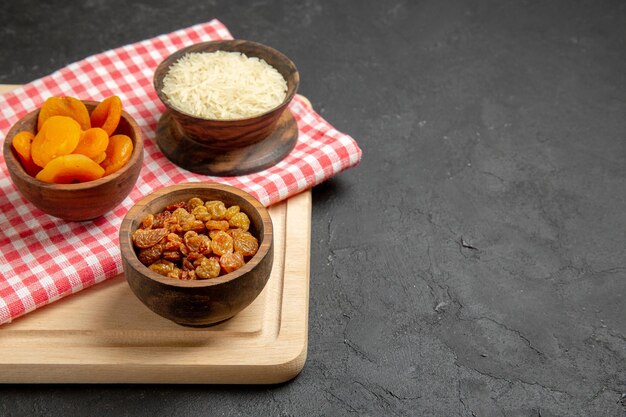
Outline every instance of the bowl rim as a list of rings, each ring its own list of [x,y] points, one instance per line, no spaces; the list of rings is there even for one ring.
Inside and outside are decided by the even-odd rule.
[[[133,150],[130,158],[126,164],[120,169],[113,173],[94,180],[81,183],[69,184],[61,184],[49,183],[39,180],[28,174],[16,156],[12,148],[12,143],[14,136],[22,130],[17,131],[17,126],[22,120],[39,112],[41,108],[37,108],[21,117],[18,121],[14,123],[5,138],[3,146],[3,154],[7,168],[14,175],[19,175],[22,180],[30,185],[52,191],[80,191],[95,188],[101,185],[112,181],[132,170],[135,165],[143,160],[143,137],[141,129],[134,118],[126,111],[122,110],[122,118],[126,119],[131,129],[134,133]],[[88,105],[97,105],[100,101],[90,100],[79,100]]]
[[[287,106],[295,96],[298,90],[300,81],[299,72],[294,62],[284,54],[276,49],[267,45],[257,42],[244,39],[222,39],[195,43],[179,49],[163,59],[155,69],[153,75],[153,87],[160,101],[171,111],[175,111],[190,118],[217,124],[226,124],[234,122],[239,122],[261,118],[277,111]],[[243,44],[247,44],[265,49],[288,63],[294,69],[295,79],[295,84],[292,92],[286,95],[284,100],[276,106],[264,112],[249,117],[228,119],[214,119],[204,118],[184,111],[175,106],[169,101],[167,97],[157,85],[157,80],[163,80],[169,71],[169,67],[175,63],[191,49],[209,45],[222,44],[232,44],[236,45]],[[162,73],[161,77],[156,76]]]
[[[273,224],[268,211],[257,199],[248,193],[234,186],[219,183],[218,182],[189,182],[176,184],[163,187],[147,195],[135,203],[126,214],[120,226],[119,241],[121,256],[132,268],[146,278],[167,286],[186,288],[200,288],[216,286],[236,280],[251,271],[268,255],[273,247]],[[143,206],[158,199],[165,199],[170,192],[182,189],[186,190],[201,189],[216,189],[233,194],[248,201],[261,216],[264,228],[263,238],[255,255],[239,269],[216,278],[197,280],[183,280],[166,277],[156,273],[140,262],[136,255],[131,236],[131,225],[134,220],[141,221],[138,217]],[[125,231],[129,232],[122,236]]]

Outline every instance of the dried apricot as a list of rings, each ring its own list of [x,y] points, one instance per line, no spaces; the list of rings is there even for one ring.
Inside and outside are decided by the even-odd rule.
[[[12,145],[15,150],[18,154],[22,160],[31,160],[31,143],[34,138],[34,134],[30,132],[26,131],[22,131],[15,135],[12,141]]]
[[[122,113],[122,104],[120,98],[116,96],[111,96],[99,103],[93,111],[90,119],[92,127],[99,127],[106,131],[109,136],[113,135],[118,126]]]
[[[29,175],[34,176],[42,169],[38,166],[32,161],[31,155],[31,151],[32,141],[34,139],[34,135],[30,132],[26,131],[22,131],[15,135],[12,141],[12,145],[18,155],[19,158],[23,167]]]
[[[102,152],[102,153],[93,158],[92,158],[97,164],[101,164],[104,160],[106,157],[106,152]]]
[[[31,149],[31,156],[34,163],[41,167],[43,167],[54,158],[72,153],[78,144],[81,133],[80,124],[68,116],[50,116],[44,123],[41,130],[37,134],[32,142]]]
[[[63,184],[80,183],[95,180],[101,178],[104,174],[104,169],[87,157],[81,154],[71,154],[57,157],[46,164],[44,168],[36,175],[36,179],[50,183]]]
[[[105,169],[105,175],[111,174],[117,171],[125,165],[129,160],[133,150],[133,144],[131,138],[125,135],[114,135],[109,138],[109,142],[106,151],[106,158],[99,164]]]
[[[38,131],[42,129],[45,122],[52,116],[66,116],[71,118],[77,122],[82,130],[88,130],[91,126],[90,117],[87,109],[83,102],[73,97],[49,97],[44,103],[39,112],[37,127]]]
[[[103,129],[99,128],[90,128],[90,129],[83,131],[80,137],[78,144],[72,153],[78,154],[82,154],[94,160],[99,156],[106,151],[109,143],[109,137]]]

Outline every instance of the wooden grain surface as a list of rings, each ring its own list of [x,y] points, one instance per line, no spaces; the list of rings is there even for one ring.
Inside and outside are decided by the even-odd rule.
[[[122,275],[44,307],[0,328],[0,383],[179,383],[242,384],[267,384],[283,382],[296,376],[304,365],[307,353],[310,245],[311,194],[308,190],[268,209],[274,223],[275,243],[275,258],[271,276],[264,290],[252,304],[232,319],[216,326],[204,329],[195,329],[179,326],[154,314],[134,297]],[[0,92],[7,92],[12,86],[1,86]]]

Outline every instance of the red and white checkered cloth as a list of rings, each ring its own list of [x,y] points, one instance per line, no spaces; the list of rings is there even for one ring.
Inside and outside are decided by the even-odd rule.
[[[11,126],[27,113],[41,106],[47,97],[62,95],[85,99],[101,100],[114,94],[120,97],[126,111],[134,117],[142,129],[145,139],[144,165],[137,184],[128,197],[114,211],[92,222],[66,222],[44,214],[21,196],[12,183],[2,156],[0,184],[0,324],[6,323],[33,310],[122,273],[122,268],[118,240],[118,229],[125,214],[136,201],[155,190],[168,185],[191,181],[215,181],[229,184],[248,191],[266,205],[276,203],[322,182],[330,177],[359,163],[362,153],[353,138],[338,131],[296,97],[290,105],[300,130],[296,148],[278,164],[261,172],[238,177],[219,178],[200,175],[178,168],[162,155],[154,141],[157,122],[165,108],[156,96],[152,82],[154,69],[167,56],[185,46],[204,41],[232,38],[225,26],[217,20],[102,53],[72,64],[50,75],[0,96],[0,131],[4,139]]]

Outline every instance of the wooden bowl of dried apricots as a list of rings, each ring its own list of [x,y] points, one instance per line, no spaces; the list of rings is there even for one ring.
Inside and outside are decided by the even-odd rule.
[[[269,278],[273,262],[273,226],[268,211],[250,194],[231,186],[208,183],[188,183],[166,187],[147,196],[129,210],[121,225],[119,236],[124,273],[133,293],[152,311],[180,325],[196,327],[210,326],[231,318],[251,303],[260,294]]]
[[[141,131],[132,117],[122,109],[121,100],[115,95],[100,102],[79,100],[72,97],[49,97],[42,107],[26,115],[11,128],[4,142],[3,154],[11,179],[22,196],[45,213],[68,221],[86,221],[102,216],[120,204],[133,188],[140,172],[143,160],[143,141]]]

